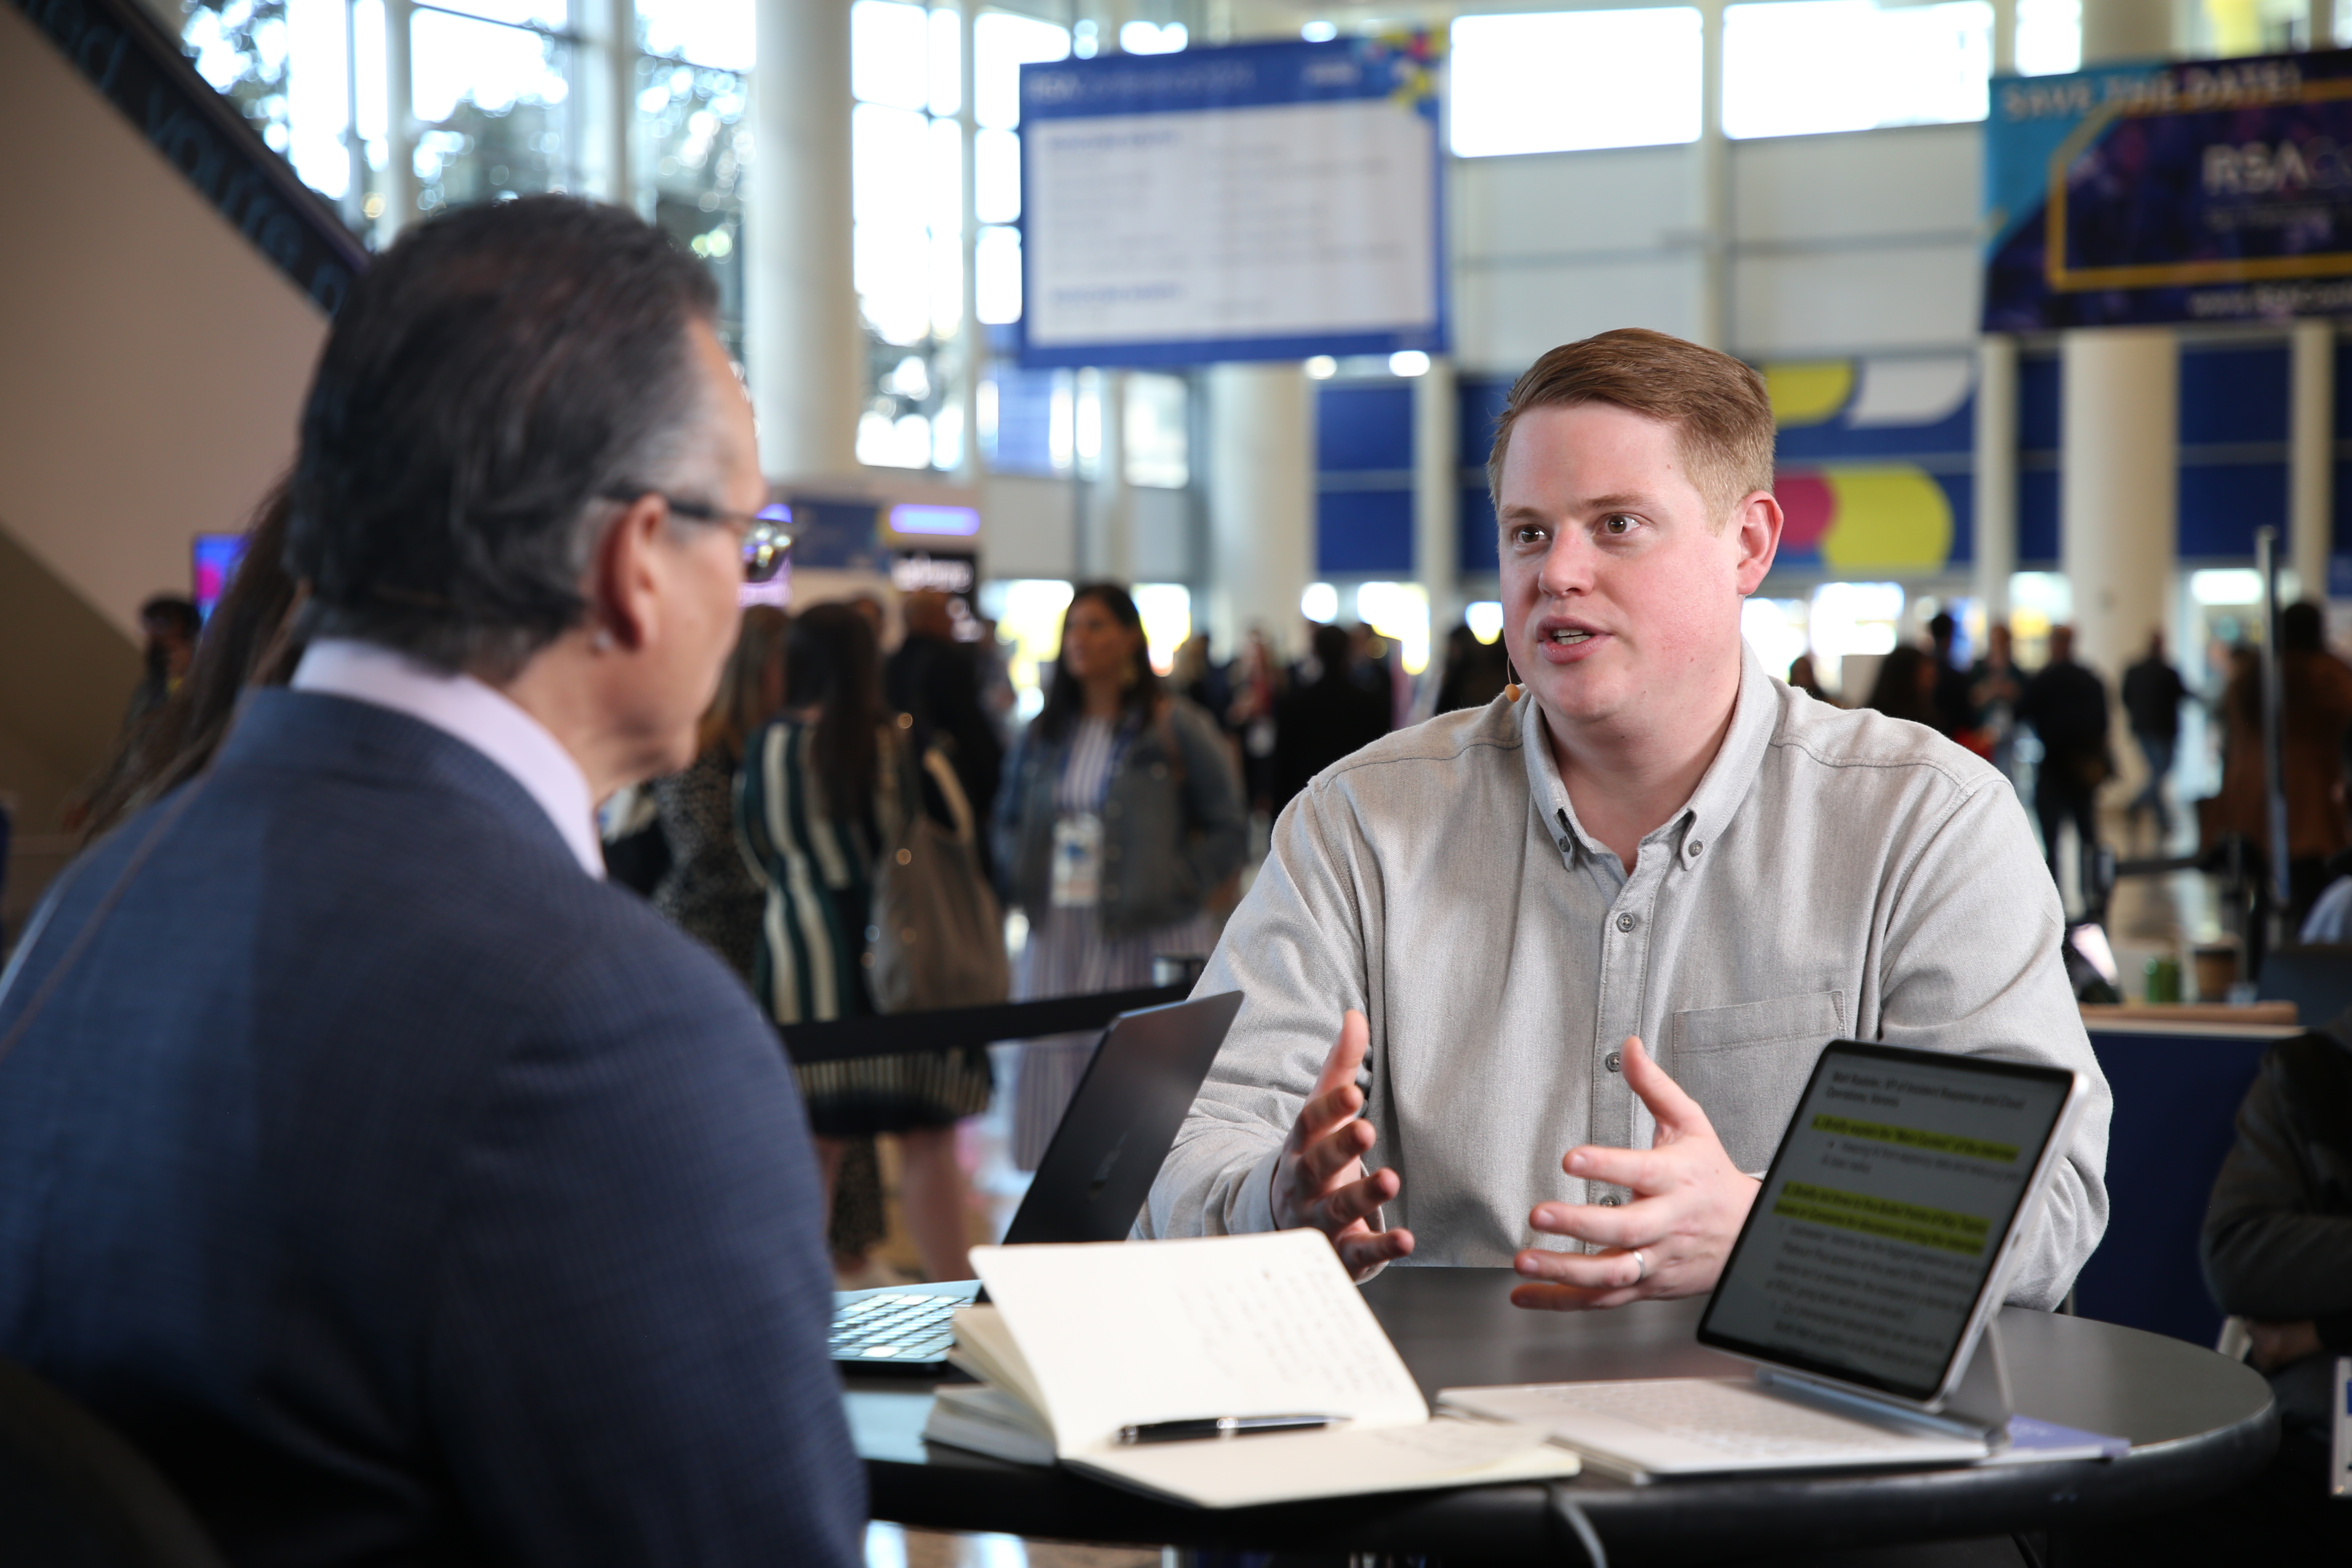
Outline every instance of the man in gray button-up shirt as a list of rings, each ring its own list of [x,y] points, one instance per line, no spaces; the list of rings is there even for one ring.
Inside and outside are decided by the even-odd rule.
[[[2011,1300],[2047,1307],[2062,1298],[2105,1229],[2104,1157],[2110,1103],[2059,961],[2063,915],[2012,788],[1994,769],[1922,726],[1819,703],[1767,675],[1739,637],[1739,605],[1769,571],[1782,520],[1770,493],[1772,423],[1755,373],[1724,356],[1655,333],[1618,331],[1552,351],[1514,387],[1493,461],[1508,645],[1525,689],[1387,738],[1326,770],[1278,821],[1271,858],[1219,943],[1202,989],[1242,988],[1248,1000],[1162,1171],[1138,1229],[1161,1237],[1318,1225],[1360,1277],[1394,1258],[1517,1268],[1520,1305],[1580,1308],[1709,1290],[1822,1045],[1837,1036],[2052,1063],[2088,1074],[2095,1090],[2011,1279]]]

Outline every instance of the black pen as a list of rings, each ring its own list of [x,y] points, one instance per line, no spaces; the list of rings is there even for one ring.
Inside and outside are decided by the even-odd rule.
[[[1207,1417],[1152,1422],[1122,1426],[1118,1442],[1129,1445],[1206,1439],[1223,1439],[1271,1433],[1319,1429],[1347,1418],[1322,1415],[1266,1415]]]

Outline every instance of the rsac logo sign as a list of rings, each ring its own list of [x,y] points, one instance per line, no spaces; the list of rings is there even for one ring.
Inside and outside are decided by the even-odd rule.
[[[2289,141],[2208,145],[2202,158],[2202,184],[2206,196],[2290,195],[2306,191],[2334,192],[2352,189],[2352,162],[2331,138],[2320,137],[2300,143]]]

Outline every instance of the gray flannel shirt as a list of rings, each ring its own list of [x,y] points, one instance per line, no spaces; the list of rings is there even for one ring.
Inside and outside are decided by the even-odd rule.
[[[1200,991],[1243,990],[1248,998],[1152,1190],[1137,1234],[1174,1237],[1272,1229],[1271,1167],[1349,1006],[1368,1015],[1367,1112],[1380,1136],[1368,1162],[1402,1178],[1386,1222],[1415,1232],[1415,1262],[1502,1267],[1522,1247],[1562,1245],[1527,1225],[1536,1203],[1624,1201],[1624,1192],[1566,1176],[1561,1156],[1579,1143],[1649,1147],[1654,1125],[1618,1069],[1623,1037],[1637,1034],[1703,1109],[1739,1169],[1766,1166],[1823,1043],[1838,1037],[2055,1064],[2088,1074],[2095,1089],[2011,1279],[2010,1300],[2048,1308],[2062,1299],[2106,1226],[2104,1160],[2112,1102],[2062,969],[2063,910],[2012,787],[1999,772],[1923,726],[1817,702],[1769,676],[1749,653],[1726,742],[1685,806],[1642,841],[1633,872],[1580,827],[1531,699],[1445,715],[1360,750],[1320,774],[1276,823],[1272,855],[1223,935]]]

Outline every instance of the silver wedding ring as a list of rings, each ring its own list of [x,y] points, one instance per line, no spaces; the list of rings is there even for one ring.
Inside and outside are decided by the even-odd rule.
[[[1635,1249],[1632,1253],[1639,1269],[1636,1279],[1632,1284],[1638,1285],[1646,1279],[1647,1269],[1646,1258],[1641,1250]]]

